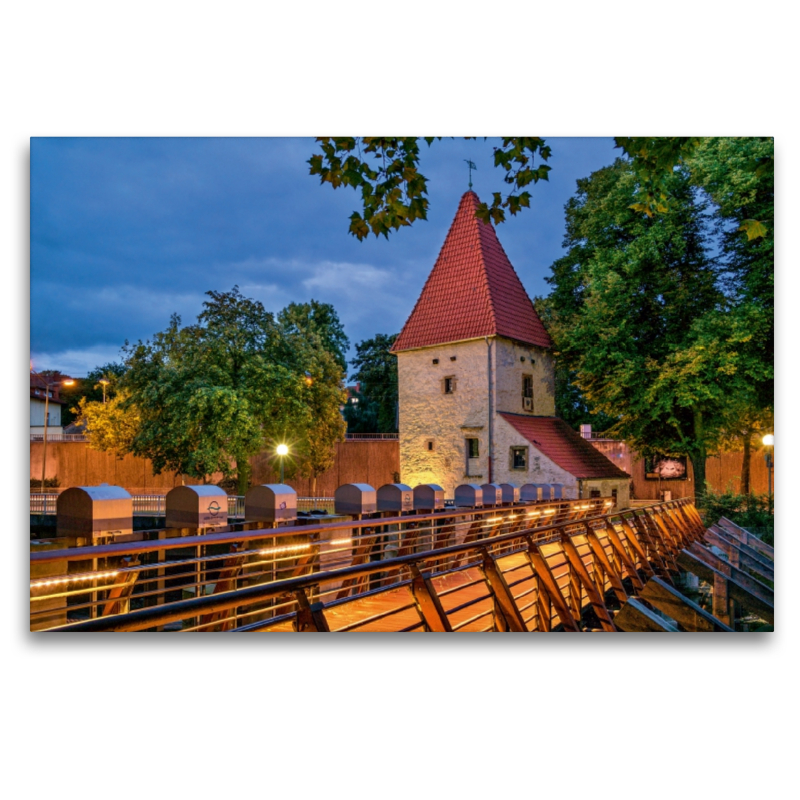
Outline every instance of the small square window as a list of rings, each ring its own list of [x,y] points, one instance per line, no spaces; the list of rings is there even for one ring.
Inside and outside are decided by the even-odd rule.
[[[591,489],[590,492],[590,498],[597,498],[601,497],[601,491],[598,489]]]
[[[479,439],[475,438],[466,439],[467,446],[468,458],[472,459],[475,458],[479,458]]]
[[[452,376],[448,376],[443,379],[443,390],[445,394],[450,394],[454,393],[456,385],[456,379]]]
[[[435,449],[435,445],[434,440],[430,439],[432,440],[427,440],[426,445],[426,449],[429,451],[434,451]]]
[[[511,447],[511,468],[517,470],[527,470],[527,447]]]

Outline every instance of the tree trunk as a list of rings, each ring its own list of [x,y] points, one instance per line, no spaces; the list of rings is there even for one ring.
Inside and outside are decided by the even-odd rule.
[[[694,485],[695,503],[700,504],[706,493],[706,461],[707,455],[705,441],[704,422],[701,410],[693,409],[694,437],[693,449],[690,453],[694,476]]]
[[[750,471],[751,443],[752,431],[748,429],[743,437],[743,458],[741,474],[741,490],[742,494],[749,496],[751,490]]]
[[[249,481],[251,470],[249,461],[246,457],[236,458],[238,493],[241,496],[245,495],[249,486]]]

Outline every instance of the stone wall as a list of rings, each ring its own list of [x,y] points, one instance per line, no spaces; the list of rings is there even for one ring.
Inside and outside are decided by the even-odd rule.
[[[447,496],[452,496],[455,486],[468,480],[465,438],[477,438],[479,442],[479,468],[483,471],[488,455],[488,412],[487,347],[484,339],[398,353],[400,460],[401,481],[412,486],[422,483],[441,483]],[[445,377],[453,377],[456,385],[452,394],[444,394],[443,383]]]

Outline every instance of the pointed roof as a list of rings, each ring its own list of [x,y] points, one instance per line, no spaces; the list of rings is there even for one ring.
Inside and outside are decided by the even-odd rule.
[[[475,212],[480,202],[476,193],[469,191],[463,195],[442,248],[415,307],[392,348],[393,352],[495,335],[544,348],[552,347],[552,342],[520,280],[498,240],[494,227],[475,218]]]
[[[594,447],[564,421],[556,417],[546,417],[514,414],[505,412],[499,412],[501,417],[538,450],[557,465],[575,477],[581,479],[598,478],[623,479],[631,477]]]

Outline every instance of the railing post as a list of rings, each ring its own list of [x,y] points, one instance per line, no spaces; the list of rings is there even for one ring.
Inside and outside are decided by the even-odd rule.
[[[301,589],[297,589],[294,594],[298,607],[295,623],[295,630],[298,632],[330,632],[329,626],[324,614],[322,603],[316,603],[310,604],[305,591]]]
[[[483,560],[483,572],[495,601],[495,605],[499,612],[499,617],[503,617],[508,631],[521,632],[527,631],[524,620],[518,608],[508,585],[494,558],[490,554],[486,548],[482,548],[481,553]]]
[[[544,585],[551,602],[555,606],[557,614],[566,631],[579,632],[579,627],[568,608],[565,600],[559,589],[555,578],[539,548],[530,537],[526,537],[528,544],[527,556],[531,563],[533,569],[540,581],[540,586]]]
[[[410,570],[412,578],[411,590],[417,610],[429,631],[434,632],[452,632],[452,627],[440,599],[436,593],[428,577],[422,574],[416,564],[410,564]]]

